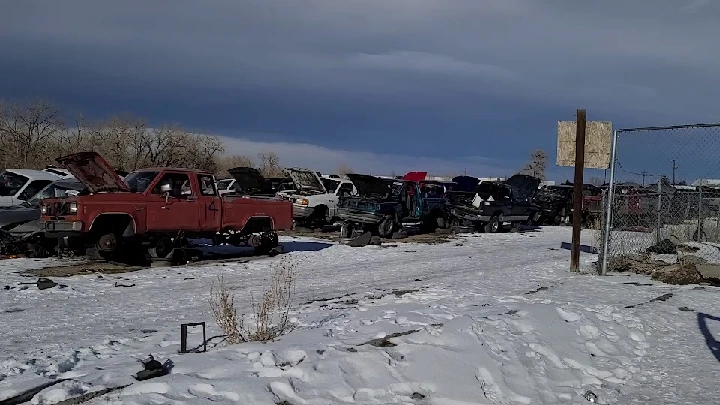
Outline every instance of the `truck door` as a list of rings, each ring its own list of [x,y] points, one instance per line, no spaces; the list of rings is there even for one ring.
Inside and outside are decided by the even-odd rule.
[[[206,232],[210,232],[219,231],[221,227],[221,210],[222,202],[215,187],[214,177],[206,174],[198,174],[197,179],[199,186],[199,192],[198,211],[201,231]]]
[[[520,193],[516,190],[511,190],[511,199],[512,209],[511,218],[508,218],[508,220],[513,221],[524,221],[530,218],[531,211],[531,201],[526,197]]]
[[[197,206],[197,194],[193,189],[189,173],[175,172],[164,172],[149,192],[147,221],[148,231],[174,231],[178,230],[191,231],[199,231],[199,218]],[[170,190],[167,194],[161,190],[163,185],[170,185]]]

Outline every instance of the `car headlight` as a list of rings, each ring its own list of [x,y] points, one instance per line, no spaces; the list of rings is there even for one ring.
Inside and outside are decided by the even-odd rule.
[[[309,205],[309,201],[307,199],[303,198],[301,199],[296,200],[297,203],[304,206]]]
[[[71,202],[69,205],[69,209],[70,213],[76,214],[78,211],[78,206],[76,202]]]
[[[47,214],[47,205],[41,205],[40,208],[41,215],[43,215]]]

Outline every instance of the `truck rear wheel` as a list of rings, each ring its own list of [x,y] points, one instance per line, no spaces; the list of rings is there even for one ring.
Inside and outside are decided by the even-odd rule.
[[[390,215],[386,215],[380,222],[378,225],[378,235],[384,238],[388,238],[392,236],[395,226],[395,221],[394,217]]]
[[[344,222],[341,224],[340,231],[340,237],[346,239],[348,239],[352,238],[353,232],[353,224],[349,222]]]
[[[251,245],[255,250],[255,254],[267,254],[273,249],[277,247],[279,243],[279,239],[277,233],[273,231],[269,231],[259,235],[252,235],[250,241],[256,236],[258,237],[259,245],[255,246]]]

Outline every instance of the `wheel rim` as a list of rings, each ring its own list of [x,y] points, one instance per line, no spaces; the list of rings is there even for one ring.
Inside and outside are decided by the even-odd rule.
[[[106,234],[101,237],[98,241],[98,248],[104,251],[114,251],[117,246],[117,240],[113,234]]]

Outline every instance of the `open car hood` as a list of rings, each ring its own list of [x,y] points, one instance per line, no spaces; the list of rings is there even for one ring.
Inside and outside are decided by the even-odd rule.
[[[517,195],[516,195],[519,200],[531,200],[537,192],[542,181],[538,178],[528,175],[516,174],[507,179],[504,183],[516,191]]]
[[[451,180],[458,185],[452,190],[455,191],[470,192],[474,192],[476,188],[480,181],[478,178],[469,176],[457,176]]]
[[[379,178],[374,176],[361,174],[355,174],[351,173],[346,175],[353,184],[357,190],[359,195],[363,196],[376,195],[382,196],[391,193],[391,185],[393,180]]]
[[[409,172],[403,176],[401,180],[410,181],[414,181],[416,182],[426,180],[428,172]]]
[[[316,172],[307,169],[295,168],[286,168],[284,171],[287,177],[291,178],[298,191],[305,190],[314,190],[323,193],[328,193]]]
[[[528,175],[516,174],[507,179],[504,183],[516,189],[528,192],[536,192],[542,181],[538,178]]]
[[[244,191],[262,191],[267,187],[264,178],[257,169],[250,167],[237,167],[228,170],[235,180],[237,185]]]
[[[62,157],[55,159],[58,163],[66,167],[71,174],[87,187],[88,191],[94,193],[104,191],[112,191],[131,192],[126,183],[120,178],[112,166],[110,166],[104,158],[96,152],[80,152],[75,154]]]

